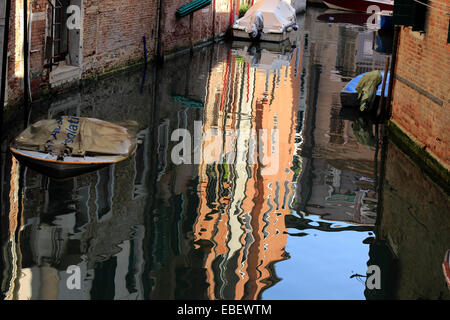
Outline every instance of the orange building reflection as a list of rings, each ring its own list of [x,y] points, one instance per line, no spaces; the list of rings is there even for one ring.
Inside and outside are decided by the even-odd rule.
[[[300,63],[293,52],[282,53],[259,48],[256,53],[238,46],[211,71],[203,124],[203,134],[212,133],[213,137],[204,138],[201,145],[203,157],[213,149],[215,162],[203,160],[199,167],[199,198],[198,217],[194,227],[195,243],[211,243],[212,247],[206,257],[204,266],[209,286],[208,295],[209,299],[259,299],[263,291],[279,281],[275,273],[274,264],[288,257],[285,249],[287,238],[284,216],[291,213],[290,204],[295,193],[293,182],[293,159],[295,151],[295,129],[300,89],[300,78],[295,71],[295,66]],[[260,139],[257,133],[266,129],[267,139]],[[263,159],[258,158],[261,151],[266,155]],[[278,144],[276,139],[278,131]]]

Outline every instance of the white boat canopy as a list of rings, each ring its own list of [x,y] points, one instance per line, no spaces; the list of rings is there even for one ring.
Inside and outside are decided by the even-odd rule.
[[[248,33],[252,30],[251,25],[255,23],[255,19],[259,11],[262,15],[264,24],[263,33],[280,33],[284,32],[286,28],[295,24],[296,18],[296,13],[292,6],[283,0],[260,0],[251,6],[243,17],[237,20],[233,27],[234,29],[243,30]]]

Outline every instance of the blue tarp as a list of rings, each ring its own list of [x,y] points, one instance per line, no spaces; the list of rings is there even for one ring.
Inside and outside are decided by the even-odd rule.
[[[362,76],[369,72],[367,72],[362,74],[361,74],[354,78],[347,84],[343,90],[344,92],[351,93],[356,93],[356,91],[355,89],[358,83]],[[385,92],[384,96],[386,97],[388,94],[388,87],[390,75],[388,72],[386,82]],[[381,83],[378,88],[377,91],[377,96],[381,96],[382,83]],[[383,79],[384,77],[384,72],[380,72]]]

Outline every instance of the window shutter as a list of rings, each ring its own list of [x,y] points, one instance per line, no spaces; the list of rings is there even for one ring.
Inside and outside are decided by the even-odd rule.
[[[414,0],[395,0],[394,5],[393,19],[393,23],[396,25],[412,26],[413,31],[425,31],[425,21],[427,9],[427,6],[423,4],[428,4],[428,0],[417,0],[421,2],[421,3]]]
[[[425,5],[428,4],[428,0],[420,0],[423,4],[414,1],[414,10],[413,15],[414,13],[414,19],[412,27],[413,32],[414,31],[425,31],[425,22],[427,10],[428,7]]]
[[[413,24],[413,17],[411,13],[413,12],[414,8],[414,1],[412,0],[395,0],[394,5],[393,18],[393,22],[395,25],[412,26]]]

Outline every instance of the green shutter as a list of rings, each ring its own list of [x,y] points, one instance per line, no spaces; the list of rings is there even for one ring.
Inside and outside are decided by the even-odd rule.
[[[212,0],[194,0],[194,1],[187,4],[177,9],[176,14],[176,16],[180,18],[203,8],[209,5],[210,5]]]

